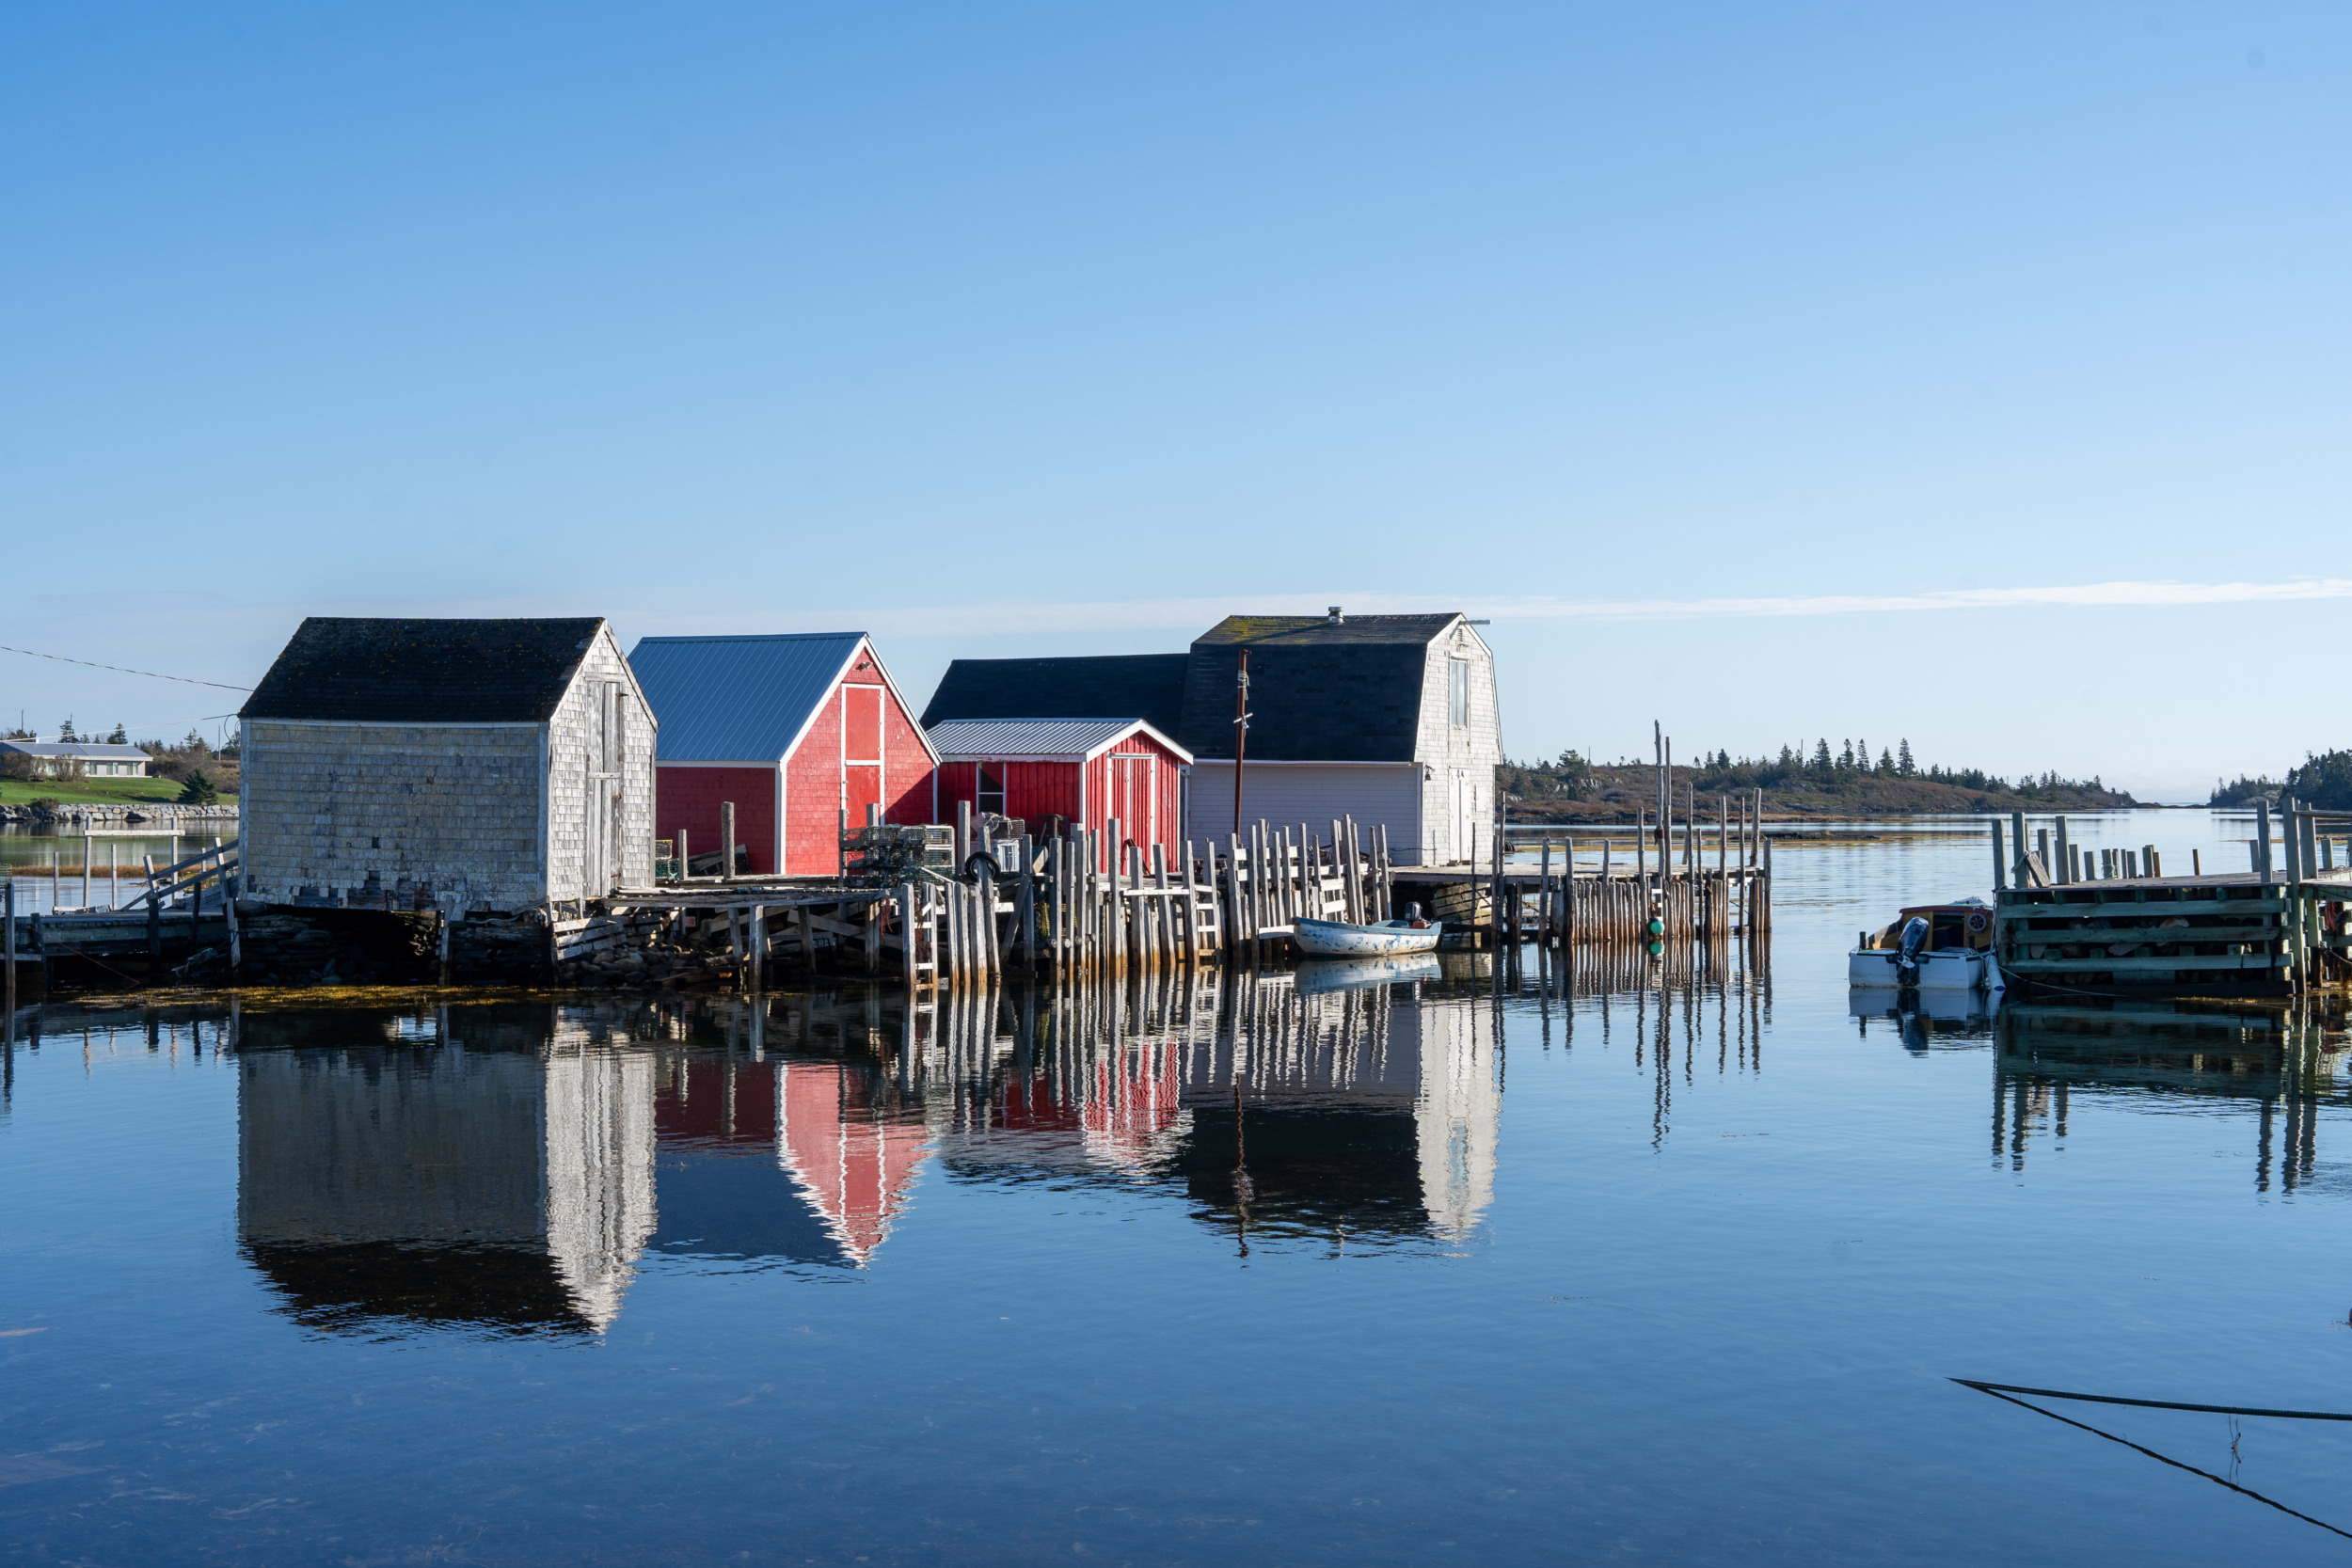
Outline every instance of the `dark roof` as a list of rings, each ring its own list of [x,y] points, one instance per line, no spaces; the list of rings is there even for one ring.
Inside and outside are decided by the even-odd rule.
[[[1195,650],[1211,645],[1248,646],[1254,655],[1260,647],[1318,647],[1377,644],[1408,645],[1420,650],[1456,621],[1457,614],[1352,615],[1337,623],[1322,616],[1230,616],[1194,641]]]
[[[923,726],[960,720],[1140,719],[1173,737],[1182,710],[1189,656],[1185,654],[995,659],[953,660],[922,715]]]
[[[604,624],[599,618],[527,619],[310,618],[306,618],[239,713],[245,719],[364,721],[392,723],[538,722],[551,718],[593,639]]]
[[[1428,643],[1459,619],[1454,614],[1357,616],[1336,623],[1321,617],[1232,616],[1196,640],[1189,654],[1179,740],[1200,759],[1232,758],[1235,680],[1241,650],[1250,654],[1249,757],[1268,761],[1410,761],[1415,756]]]

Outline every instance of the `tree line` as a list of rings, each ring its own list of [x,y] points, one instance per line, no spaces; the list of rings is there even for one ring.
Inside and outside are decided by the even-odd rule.
[[[2218,807],[2244,807],[2262,801],[2276,804],[2284,796],[2323,810],[2352,810],[2352,751],[2339,749],[2320,753],[2307,753],[2306,763],[2289,769],[2282,780],[2243,776],[2229,782],[2217,780],[2208,805]]]
[[[2086,781],[2066,778],[2053,770],[2009,779],[1986,769],[1919,764],[1907,738],[1880,750],[1874,761],[1867,739],[1843,738],[1836,748],[1826,736],[1780,748],[1777,756],[1736,758],[1724,748],[1677,765],[1692,769],[1693,785],[1703,791],[1812,789],[1835,793],[1870,780],[1916,780],[1986,793],[1998,793],[2031,799],[2106,789],[2097,774]],[[1601,785],[1597,765],[1570,749],[1552,761],[1506,765],[1517,777],[1515,787],[1581,799],[1597,798]],[[1614,766],[1648,766],[1637,760]]]

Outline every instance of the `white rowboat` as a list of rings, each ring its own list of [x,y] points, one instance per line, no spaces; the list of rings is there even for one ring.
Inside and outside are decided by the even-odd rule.
[[[1416,928],[1406,922],[1393,920],[1366,926],[1303,918],[1295,921],[1292,935],[1302,953],[1318,958],[1361,958],[1392,956],[1434,952],[1442,934],[1442,922],[1432,922]]]

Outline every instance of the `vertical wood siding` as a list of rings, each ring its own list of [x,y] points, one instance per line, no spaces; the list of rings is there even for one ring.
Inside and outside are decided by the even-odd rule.
[[[736,805],[736,838],[748,851],[752,870],[762,873],[776,873],[774,815],[775,770],[771,768],[719,768],[671,766],[658,768],[659,801],[655,837],[673,839],[682,827],[688,832],[690,852],[699,854],[722,848],[721,804],[731,800]]]

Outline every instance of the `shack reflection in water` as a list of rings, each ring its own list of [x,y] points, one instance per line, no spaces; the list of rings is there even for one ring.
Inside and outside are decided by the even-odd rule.
[[[338,1011],[246,1012],[234,1041],[240,1105],[238,1227],[245,1254],[303,1323],[323,1330],[471,1324],[506,1332],[600,1332],[613,1322],[646,1255],[730,1266],[865,1267],[889,1236],[930,1161],[956,1181],[1074,1180],[1164,1188],[1236,1239],[1458,1243],[1473,1234],[1493,1196],[1502,1092],[1493,999],[1476,987],[1447,994],[1416,974],[1351,985],[1267,974],[1227,985],[1189,977],[1096,991],[961,992],[916,1007],[801,996],[741,1004],[484,1005],[409,1016]]]
[[[951,1043],[930,1080],[946,1079],[931,1120],[934,1145],[950,1178],[966,1181],[1062,1180],[1164,1186],[1191,1199],[1199,1218],[1248,1238],[1465,1238],[1492,1201],[1502,1089],[1491,997],[1423,990],[1419,970],[1399,983],[1385,970],[1352,988],[1313,973],[1245,975],[1221,990],[1216,981],[1000,998],[982,995],[958,1005],[947,1028]]]
[[[464,1008],[463,1024],[336,1014],[246,1014],[236,1053],[240,1109],[238,1228],[247,1258],[284,1294],[298,1320],[325,1328],[378,1319],[477,1323],[513,1329],[601,1329],[614,1318],[654,1221],[652,1059],[597,1049],[542,1006]]]

